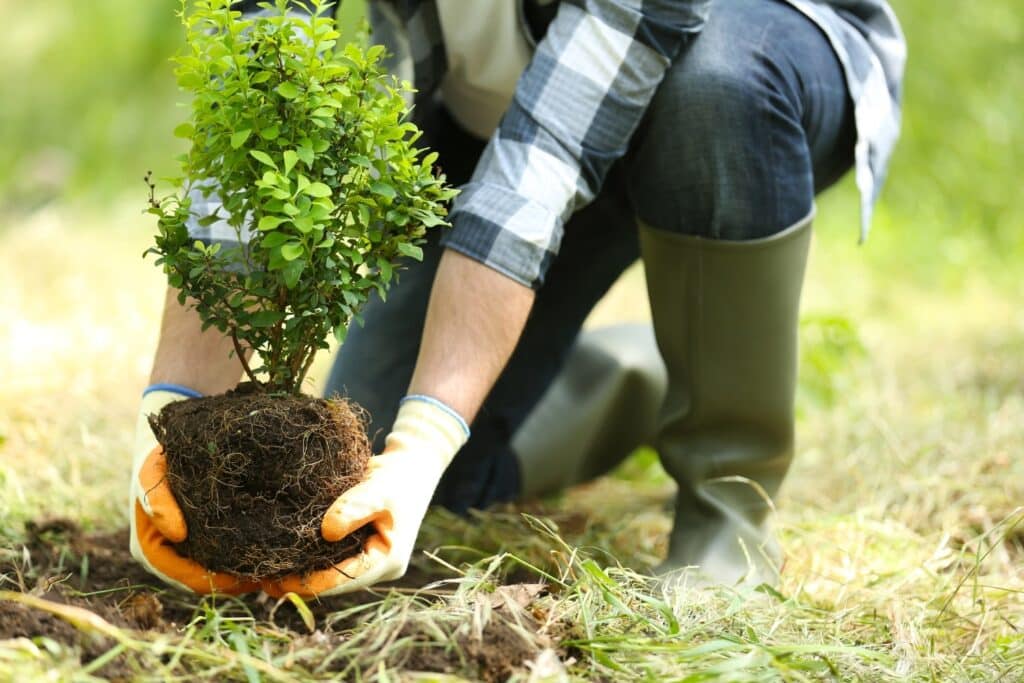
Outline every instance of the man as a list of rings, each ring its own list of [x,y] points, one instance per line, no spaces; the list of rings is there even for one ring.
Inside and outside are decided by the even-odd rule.
[[[764,525],[792,457],[798,310],[815,195],[855,165],[862,201],[862,239],[898,132],[900,83],[905,53],[900,27],[884,0],[575,0],[408,1],[370,3],[374,37],[392,52],[390,67],[417,87],[415,115],[453,182],[464,184],[451,216],[454,227],[428,246],[423,264],[411,264],[387,300],[366,306],[366,328],[352,330],[330,377],[329,392],[343,392],[369,409],[374,429],[387,436],[365,482],[340,497],[325,517],[322,533],[331,542],[368,523],[376,529],[362,554],[333,569],[260,586],[270,593],[330,594],[358,589],[404,574],[423,515],[431,500],[457,510],[538,495],[605,472],[642,442],[652,442],[679,489],[665,570],[693,565],[712,581],[773,580],[781,556]],[[195,314],[179,308],[170,292],[144,415],[183,395],[224,391],[239,379],[227,342],[213,333],[201,334]],[[193,590],[251,590],[175,556],[164,538],[183,529],[165,521],[177,513],[173,501],[143,494],[138,480],[153,440],[142,420],[134,470],[133,551],[153,572]],[[584,318],[620,273],[639,257],[644,261],[654,331],[632,328],[578,334]]]

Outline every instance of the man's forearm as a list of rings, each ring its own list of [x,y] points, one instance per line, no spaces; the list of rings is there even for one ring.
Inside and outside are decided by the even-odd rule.
[[[164,308],[159,339],[150,380],[151,384],[170,383],[183,385],[207,395],[222,393],[238,384],[242,371],[239,361],[233,357],[233,345],[230,339],[213,328],[201,331],[202,320],[194,309],[179,304],[177,300],[178,291],[168,287]]]
[[[468,422],[472,421],[511,355],[524,327],[535,297],[533,290],[472,259],[447,249],[442,257],[433,286],[418,358],[409,393],[427,395],[442,401],[455,410]]]

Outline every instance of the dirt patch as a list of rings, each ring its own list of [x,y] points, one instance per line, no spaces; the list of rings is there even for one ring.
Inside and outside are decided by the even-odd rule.
[[[171,589],[143,569],[131,556],[129,549],[129,530],[86,534],[72,521],[63,519],[27,523],[24,548],[0,559],[0,589],[31,593],[57,603],[86,608],[118,627],[136,630],[175,630],[192,620],[197,611],[198,597]],[[300,613],[287,601],[278,601],[262,594],[249,594],[233,601],[255,619],[297,634],[307,634],[309,630]],[[315,628],[323,629],[327,615],[378,599],[372,593],[360,592],[354,594],[306,601],[315,619]],[[411,567],[404,578],[381,587],[416,588],[448,575],[428,574]],[[0,639],[17,637],[0,618]],[[334,630],[352,627],[354,622],[334,621]],[[71,645],[78,641],[58,639]]]
[[[186,625],[202,618],[202,599],[172,590],[144,571],[129,554],[129,530],[85,534],[70,520],[58,519],[27,525],[24,547],[0,556],[0,589],[27,593],[55,604],[87,609],[117,627],[163,639],[180,635]],[[503,586],[479,599],[489,600],[490,618],[481,633],[470,633],[466,622],[457,620],[442,624],[444,631],[411,621],[402,626],[397,637],[411,639],[411,647],[398,649],[391,665],[414,671],[450,672],[481,681],[502,681],[525,670],[525,665],[552,643],[536,635],[538,624],[524,604],[538,594],[537,584]],[[314,620],[314,633],[293,604],[256,593],[217,603],[223,615],[251,618],[289,639],[297,649],[311,652],[307,665],[314,670],[332,650],[366,626],[363,613],[349,609],[381,598],[367,591],[349,595],[307,602]],[[83,665],[106,653],[116,643],[77,629],[55,613],[0,599],[0,639],[46,637],[78,652]],[[95,674],[114,679],[132,680],[133,673],[146,669],[146,662],[127,652],[110,660]],[[404,579],[380,588],[417,589],[439,578],[452,578],[451,574],[427,573],[412,566]],[[341,659],[330,663],[329,669],[351,667],[353,661]],[[372,629],[395,629],[386,622],[377,622]],[[344,609],[348,616],[338,619]]]
[[[525,671],[527,663],[535,659],[542,650],[536,638],[529,638],[523,628],[530,629],[530,623],[518,627],[494,614],[478,636],[460,633],[447,643],[438,643],[425,627],[414,624],[407,624],[398,637],[411,639],[415,643],[403,663],[404,668],[414,671],[469,674],[474,679],[492,683],[508,680],[515,673]]]
[[[369,533],[365,528],[337,543],[327,543],[320,534],[321,518],[337,497],[363,479],[372,451],[361,412],[346,401],[286,395],[269,395],[243,388],[227,394],[171,403],[150,421],[167,456],[169,485],[185,516],[189,537],[175,548],[210,569],[227,572],[249,579],[271,579],[328,568],[359,552]]]
[[[527,662],[536,658],[540,651],[534,642],[526,638],[522,632],[506,622],[493,620],[484,628],[481,638],[461,638],[459,643],[468,659],[473,662],[480,678],[489,683],[507,680],[514,672],[523,670]]]

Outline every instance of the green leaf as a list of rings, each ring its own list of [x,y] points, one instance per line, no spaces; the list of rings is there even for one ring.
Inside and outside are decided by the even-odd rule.
[[[271,157],[265,152],[258,150],[250,150],[250,155],[260,162],[277,170],[278,167]]]
[[[299,96],[301,92],[297,86],[292,81],[284,81],[275,89],[279,94],[286,99],[293,100]]]
[[[276,139],[279,135],[279,126],[276,124],[263,128],[260,132],[260,136],[264,139],[270,141]]]
[[[421,223],[424,227],[434,227],[443,225],[447,225],[447,222],[442,218],[430,211],[419,210],[411,211],[411,215]]]
[[[251,134],[251,129],[245,129],[234,132],[230,139],[230,145],[232,149],[237,149],[242,146]]]
[[[248,321],[250,326],[256,328],[264,328],[273,326],[284,318],[284,313],[279,311],[267,310],[261,310],[250,315]]]
[[[265,235],[261,241],[263,247],[268,249],[279,246],[290,240],[291,236],[284,232],[272,232]]]
[[[259,221],[257,229],[261,231],[266,231],[275,229],[281,224],[288,221],[288,219],[280,216],[263,216]]]
[[[370,186],[371,191],[389,199],[394,199],[397,195],[395,189],[389,184],[379,181],[374,181]]]
[[[313,228],[313,220],[311,216],[299,216],[292,220],[292,224],[303,234],[307,234],[311,232]]]
[[[301,160],[308,166],[312,166],[314,159],[314,153],[312,146],[302,145],[295,150]]]
[[[288,174],[296,164],[299,158],[296,152],[292,150],[286,150],[283,155],[284,157],[284,173]]]
[[[422,261],[423,256],[423,252],[420,247],[410,243],[404,242],[398,242],[398,251],[403,254],[418,261]]]
[[[281,253],[283,258],[287,261],[293,261],[303,254],[303,248],[301,244],[296,242],[289,242],[281,247]]]
[[[322,182],[315,182],[310,184],[308,188],[307,187],[304,193],[312,197],[327,197],[331,195],[331,188]]]
[[[292,289],[296,286],[305,267],[305,261],[302,259],[297,259],[287,264],[282,270],[282,276],[288,289]]]
[[[190,138],[194,133],[194,128],[192,124],[188,122],[180,124],[174,128],[173,135],[179,138]]]

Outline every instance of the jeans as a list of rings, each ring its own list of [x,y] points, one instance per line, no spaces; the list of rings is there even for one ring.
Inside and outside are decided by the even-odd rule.
[[[841,67],[825,37],[813,23],[791,7],[775,0],[738,0],[713,4],[707,25],[667,73],[627,151],[611,171],[599,196],[567,222],[564,241],[540,291],[517,348],[472,425],[472,436],[452,462],[435,493],[434,502],[461,513],[518,497],[520,469],[510,445],[513,435],[558,374],[587,315],[623,271],[638,258],[636,219],[655,228],[721,240],[744,240],[772,236],[810,213],[816,193],[832,184],[851,167],[856,136],[851,105]],[[368,409],[371,435],[378,453],[412,376],[433,278],[441,253],[435,232],[424,249],[423,262],[408,262],[384,302],[372,297],[363,311],[365,327],[353,326],[332,367],[326,394],[347,396]],[[485,144],[460,129],[441,105],[416,114],[426,144],[436,150],[450,182],[460,184],[467,181]]]

